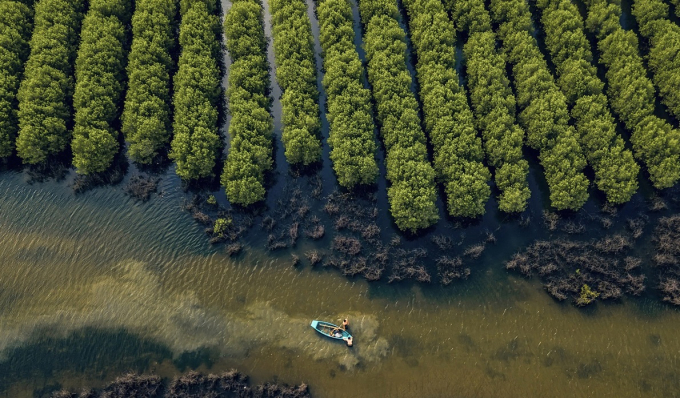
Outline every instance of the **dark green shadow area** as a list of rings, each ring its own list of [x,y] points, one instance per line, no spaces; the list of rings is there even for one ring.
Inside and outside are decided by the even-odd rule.
[[[23,381],[30,381],[36,388],[33,396],[49,396],[50,392],[61,388],[59,384],[45,385],[46,380],[53,380],[54,376],[62,372],[75,373],[106,381],[129,371],[141,373],[148,369],[150,363],[172,358],[172,352],[161,344],[143,339],[122,329],[116,330],[99,330],[92,328],[85,328],[74,332],[65,337],[54,337],[57,333],[52,329],[44,329],[37,333],[29,344],[7,350],[4,361],[0,362],[0,395],[6,394],[10,385]]]

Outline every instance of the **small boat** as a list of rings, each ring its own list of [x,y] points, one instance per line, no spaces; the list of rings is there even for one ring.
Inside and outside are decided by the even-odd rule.
[[[323,321],[313,320],[310,326],[323,335],[337,340],[341,340],[352,337],[350,333],[342,328],[331,323],[325,322]],[[336,337],[337,333],[340,335]]]

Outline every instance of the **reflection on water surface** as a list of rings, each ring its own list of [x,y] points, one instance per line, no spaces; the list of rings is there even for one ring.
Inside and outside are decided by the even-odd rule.
[[[59,387],[100,386],[126,370],[154,371],[168,377],[191,368],[215,372],[235,367],[252,376],[254,383],[274,380],[291,383],[307,382],[316,397],[363,396],[432,396],[498,397],[517,396],[677,396],[680,391],[678,313],[649,298],[599,306],[583,311],[551,300],[538,284],[506,273],[498,259],[478,263],[470,280],[445,288],[407,284],[370,284],[361,279],[348,279],[328,270],[291,266],[289,258],[274,258],[253,247],[236,260],[207,245],[199,227],[178,207],[182,193],[172,182],[162,182],[163,195],[141,205],[127,198],[120,187],[99,189],[77,196],[61,183],[26,184],[20,175],[7,173],[0,182],[0,396],[24,397]],[[353,350],[321,337],[308,326],[311,319],[337,320],[349,315],[356,340]]]

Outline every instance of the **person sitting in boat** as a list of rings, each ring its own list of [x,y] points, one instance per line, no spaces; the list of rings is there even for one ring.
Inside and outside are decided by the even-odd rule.
[[[353,345],[352,338],[351,336],[347,337],[343,337],[343,339],[347,344],[347,346],[351,347]]]
[[[333,332],[333,336],[337,338],[343,337],[342,336],[342,332],[338,329],[336,328]]]

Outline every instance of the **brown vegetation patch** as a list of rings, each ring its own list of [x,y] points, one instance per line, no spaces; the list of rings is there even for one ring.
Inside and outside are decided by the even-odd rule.
[[[144,175],[136,175],[131,177],[129,181],[124,190],[128,195],[134,198],[143,202],[149,200],[152,194],[156,192],[158,183],[160,179],[151,177]]]
[[[298,238],[299,226],[299,222],[295,222],[289,226],[289,234],[291,245],[292,246],[294,246]]]
[[[460,257],[452,258],[446,256],[442,256],[436,260],[437,267],[440,280],[443,285],[448,285],[457,279],[466,279],[470,274],[470,268],[462,267],[463,263]]]
[[[192,218],[198,222],[204,225],[212,225],[213,221],[211,217],[205,213],[199,210],[197,210],[192,212]],[[211,233],[211,230],[206,232]]]
[[[231,243],[226,246],[225,250],[226,252],[230,257],[238,254],[242,251],[243,247],[242,243],[236,242],[235,243]]]
[[[563,225],[561,229],[562,231],[567,233],[568,234],[580,234],[585,233],[586,229],[585,225],[581,223],[577,223],[573,221],[568,221]]]
[[[317,251],[316,250],[306,251],[305,255],[310,262],[311,265],[314,266],[320,262],[321,262],[323,258],[321,254]]]
[[[53,398],[126,398],[132,397],[147,398],[169,396],[163,394],[164,387],[161,378],[155,375],[149,376],[130,373],[116,379],[101,391],[93,390],[85,390],[78,394],[67,391],[61,391],[52,395]]]
[[[632,246],[628,237],[620,235],[612,235],[599,240],[581,242],[562,239],[551,241],[537,241],[521,253],[516,254],[506,265],[507,269],[516,270],[527,276],[538,274],[543,280],[547,290],[554,297],[560,300],[571,298],[577,303],[592,302],[583,298],[586,293],[602,299],[620,298],[623,294],[640,295],[645,289],[645,276],[638,272],[640,260],[625,255]]]
[[[654,212],[658,212],[664,210],[666,210],[668,207],[665,201],[659,197],[655,196],[651,199],[649,209]]]
[[[288,246],[288,242],[284,240],[284,235],[282,234],[278,236],[274,235],[275,234],[270,234],[268,237],[266,246],[269,251],[274,251],[287,248]]]
[[[369,272],[376,272],[374,271],[368,271],[368,264],[366,257],[357,257],[349,259],[334,256],[329,259],[325,265],[335,267],[339,269],[344,275],[349,276],[354,276],[359,274],[363,274],[365,275]]]
[[[333,249],[342,253],[352,256],[354,256],[360,253],[362,248],[361,244],[358,239],[352,237],[344,236],[336,236],[333,241]]]
[[[630,231],[633,239],[637,239],[642,236],[643,232],[644,232],[644,228],[647,223],[647,219],[645,216],[627,220],[627,227]]]
[[[377,224],[373,223],[363,228],[361,235],[364,239],[369,240],[373,239],[379,236],[381,231]]]
[[[659,270],[659,287],[663,295],[663,300],[674,305],[680,305],[680,215],[673,215],[675,216],[661,218],[656,228],[654,235],[654,241],[656,245],[656,253],[653,258],[655,264]]]
[[[444,235],[435,235],[430,238],[430,239],[438,248],[439,250],[444,251],[451,249],[453,246],[453,241],[448,237]]]
[[[484,251],[486,247],[484,243],[480,243],[480,244],[473,245],[466,248],[463,254],[468,257],[475,259],[479,258]]]
[[[557,228],[560,218],[558,214],[544,210],[543,215],[543,221],[546,227],[547,228],[551,231],[555,231]]]
[[[427,257],[427,250],[420,248],[412,250],[397,249],[395,253],[392,265],[392,272],[388,279],[389,283],[409,278],[414,279],[419,282],[431,282],[431,277],[422,263],[424,258]]]
[[[317,240],[322,238],[325,234],[325,228],[322,224],[318,223],[317,224],[313,224],[313,226],[305,231],[305,235],[310,238],[314,240]]]

